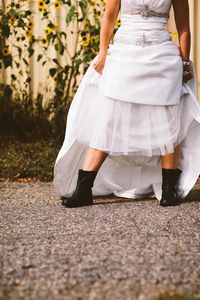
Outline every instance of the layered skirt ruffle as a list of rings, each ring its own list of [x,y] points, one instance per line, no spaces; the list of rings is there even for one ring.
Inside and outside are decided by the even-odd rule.
[[[143,155],[147,156],[158,155],[162,155],[173,152],[174,147],[182,140],[185,134],[185,127],[182,123],[187,122],[187,127],[192,121],[192,116],[188,115],[186,121],[180,116],[184,113],[183,102],[181,105],[161,106],[143,105],[121,101],[106,97],[100,94],[95,94],[95,88],[91,87],[85,93],[82,99],[82,107],[78,114],[76,124],[76,137],[78,141],[89,146],[114,155]],[[92,103],[89,99],[93,98]]]
[[[142,104],[126,101],[122,101],[116,98],[105,96],[99,89],[100,80],[103,85],[102,74],[96,72],[91,62],[80,83],[69,110],[67,120],[65,138],[57,157],[54,169],[54,186],[57,193],[63,196],[71,195],[75,189],[79,168],[81,168],[87,152],[88,146],[107,152],[108,156],[99,170],[93,186],[93,196],[115,194],[116,196],[129,198],[156,197],[159,201],[161,197],[161,155],[173,152],[176,146],[180,145],[180,158],[178,166],[182,171],[178,185],[178,192],[180,197],[184,198],[195,184],[200,172],[200,106],[196,97],[196,82],[195,71],[193,67],[193,79],[187,83],[183,83],[180,90],[180,100],[178,104],[170,105],[158,105]]]

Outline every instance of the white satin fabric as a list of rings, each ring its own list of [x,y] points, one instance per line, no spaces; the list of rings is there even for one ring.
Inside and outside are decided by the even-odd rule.
[[[179,103],[180,99],[180,94],[182,82],[182,60],[180,56],[178,47],[170,41],[166,41],[162,43],[144,47],[140,46],[118,43],[110,44],[109,47],[105,65],[101,75],[99,75],[99,82],[98,91],[105,96],[123,101],[141,104],[160,105],[173,105]]]
[[[173,152],[176,145],[180,144],[180,158],[178,166],[182,171],[178,185],[178,192],[180,197],[184,198],[194,185],[200,173],[200,106],[196,97],[196,80],[195,71],[193,65],[193,79],[186,83],[182,83],[182,64],[178,49],[170,40],[163,26],[166,22],[165,18],[153,17],[144,18],[134,14],[143,1],[139,0],[122,0],[121,10],[126,11],[123,24],[114,37],[114,44],[110,44],[104,68],[101,74],[96,71],[93,66],[94,59],[83,76],[70,107],[67,118],[65,137],[62,147],[57,156],[54,168],[54,188],[59,195],[71,195],[75,189],[78,175],[78,169],[82,167],[88,146],[107,152],[108,156],[99,170],[93,186],[93,195],[107,195],[113,193],[117,196],[129,198],[155,197],[160,201],[162,180],[161,173],[161,162],[160,155]],[[145,0],[149,5],[147,11],[167,13],[172,2],[168,0]],[[144,44],[140,45],[134,44],[143,36],[147,37]],[[136,16],[138,29],[133,24],[130,26],[129,19],[133,20]],[[140,33],[135,40],[135,36],[130,34],[133,25],[133,31]],[[141,21],[141,28],[138,21],[139,17]],[[159,33],[155,38],[155,32]],[[162,34],[164,40],[160,39]],[[127,14],[127,7],[130,14]]]
[[[180,93],[182,82],[182,60],[180,56],[179,48],[171,41],[171,37],[166,29],[168,18],[162,17],[151,16],[152,13],[162,14],[164,13],[169,14],[170,1],[152,1],[145,1],[146,5],[142,11],[142,5],[143,1],[139,0],[134,0],[130,1],[124,0],[122,3],[122,8],[120,17],[121,21],[121,25],[116,32],[114,36],[114,43],[109,45],[105,65],[99,80],[99,92],[105,96],[134,103],[157,105],[171,105],[179,103],[180,99]],[[141,14],[137,14],[137,7]]]

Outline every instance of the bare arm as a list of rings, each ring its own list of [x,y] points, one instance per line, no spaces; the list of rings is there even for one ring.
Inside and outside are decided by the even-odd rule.
[[[173,5],[175,18],[176,25],[178,32],[179,36],[179,40],[180,50],[181,56],[184,61],[189,61],[190,51],[191,42],[191,38],[189,20],[189,7],[188,0],[174,0],[172,1]]]
[[[100,39],[99,54],[98,52],[96,59],[95,57],[96,62],[93,62],[93,66],[96,71],[100,73],[103,70],[107,54],[107,50],[113,33],[116,22],[117,17],[120,9],[120,0],[107,0],[102,20],[100,31]]]
[[[120,7],[120,0],[107,0],[104,13],[103,16],[100,31],[100,43],[99,52],[100,54],[104,54],[106,53],[113,33]]]
[[[188,0],[172,0],[176,25],[178,32],[179,36],[180,54],[182,58],[183,61],[189,62],[190,55],[191,39],[190,27],[189,18],[189,7]],[[189,80],[193,77],[191,70],[190,65],[184,65],[183,70],[183,82],[187,82]]]

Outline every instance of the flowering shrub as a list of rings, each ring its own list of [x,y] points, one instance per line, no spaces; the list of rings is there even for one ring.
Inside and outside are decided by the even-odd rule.
[[[105,6],[105,0],[13,0],[6,6],[5,0],[1,0],[0,13],[0,69],[11,69],[9,81],[8,79],[9,84],[1,84],[0,89],[0,131],[23,135],[28,131],[30,137],[38,134],[39,132],[45,136],[54,134],[63,136],[65,127],[66,115],[78,85],[80,77],[86,70],[90,62],[96,55],[99,49],[99,37],[101,22]],[[35,100],[30,92],[32,80],[30,61],[31,56],[35,59],[36,63],[40,64],[40,68],[48,65],[48,78],[46,78],[47,86],[43,93],[40,89]],[[55,18],[55,15],[59,16],[62,9],[65,13],[64,17],[65,29],[61,29],[59,17]],[[42,28],[42,33],[36,34],[35,25],[39,25],[34,22],[36,16],[40,19],[39,24]],[[54,83],[54,90],[46,93],[51,79]],[[55,57],[49,56],[48,51],[52,46],[55,52]],[[73,52],[70,53],[68,44],[73,42]],[[171,33],[173,40],[177,41],[177,33]],[[114,31],[120,26],[120,19],[118,19]],[[69,35],[66,29],[72,28]],[[37,45],[39,49],[39,53],[35,51]],[[43,100],[48,97],[47,103]]]
[[[23,0],[12,0],[10,4],[6,5],[4,0],[2,0],[2,4],[0,8],[0,69],[6,69],[17,70],[18,74],[11,72],[10,84],[3,87],[3,104],[4,110],[9,101],[4,100],[10,97],[14,102],[13,95],[17,98],[18,104],[26,104],[24,108],[28,105],[32,115],[37,112],[46,116],[53,125],[54,131],[63,131],[66,114],[78,85],[78,79],[81,74],[85,72],[90,62],[96,55],[99,49],[99,36],[102,16],[105,9],[105,4],[104,0],[44,0],[37,1]],[[44,108],[43,96],[40,92],[35,100],[30,93],[30,85],[32,80],[30,66],[30,57],[35,56],[35,47],[36,43],[39,47],[41,53],[37,53],[36,61],[43,66],[50,65],[49,70],[49,79],[56,81],[54,92]],[[59,27],[59,18],[55,18],[53,15],[58,15],[61,9],[66,12],[65,17],[65,21],[66,29],[73,25],[70,35]],[[34,34],[34,17],[36,14],[41,17],[40,25],[43,26],[43,34],[38,35]],[[53,47],[56,54],[53,58],[48,56],[48,49]],[[74,52],[70,54],[68,44],[74,41]],[[116,27],[120,26],[120,20],[117,20]],[[58,13],[52,14],[52,10]],[[66,60],[60,60],[62,56]],[[22,79],[24,84],[21,85]]]

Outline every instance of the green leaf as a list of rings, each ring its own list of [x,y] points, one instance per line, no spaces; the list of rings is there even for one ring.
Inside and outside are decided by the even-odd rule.
[[[29,77],[31,76],[27,77],[26,82],[29,83],[31,82],[31,77]]]
[[[69,10],[68,14],[66,16],[66,22],[68,26],[69,24],[72,20],[75,12],[75,7],[76,6],[72,5]]]
[[[10,17],[11,16],[15,16],[16,14],[15,10],[12,8],[11,8],[9,12]]]
[[[29,65],[28,61],[24,58],[23,59],[24,63],[28,66]]]
[[[60,66],[60,64],[57,59],[53,59],[53,62]]]
[[[56,43],[55,46],[56,51],[58,51],[60,55],[61,53],[61,56],[64,52],[64,45],[60,42],[61,43]]]
[[[66,39],[67,35],[66,33],[62,31],[63,32],[60,32],[61,37],[63,35]]]
[[[3,25],[2,28],[2,33],[4,37],[9,37],[10,33],[10,29],[8,25]]]
[[[22,49],[19,47],[17,47],[19,55],[19,58],[21,58],[22,53]]]
[[[15,61],[15,63],[18,69],[20,67],[20,63],[19,63]]]
[[[32,12],[28,10],[29,11],[25,11],[25,16],[28,16],[32,14]]]
[[[7,67],[12,66],[12,63],[13,59],[11,55],[7,55],[7,56],[3,58],[3,60],[5,68],[9,68]]]
[[[37,58],[37,61],[40,61],[43,56],[42,54],[39,54]]]
[[[31,47],[28,47],[29,57],[33,55],[34,51],[35,50]]]
[[[18,27],[20,27],[24,29],[26,28],[26,24],[23,19],[19,19],[18,22]]]
[[[84,12],[87,6],[87,2],[85,1],[81,1],[80,0],[79,5],[81,9],[83,14],[84,14]]]
[[[12,80],[16,80],[17,79],[15,75],[13,74],[11,74],[11,76]]]
[[[55,68],[51,68],[49,71],[50,74],[53,78],[55,74],[56,74],[57,70],[56,68]]]
[[[4,97],[6,97],[10,98],[13,92],[10,86],[8,85],[7,84],[4,90]]]
[[[77,59],[75,62],[75,66],[78,67],[79,67],[79,66],[82,62],[82,60],[81,59]]]

